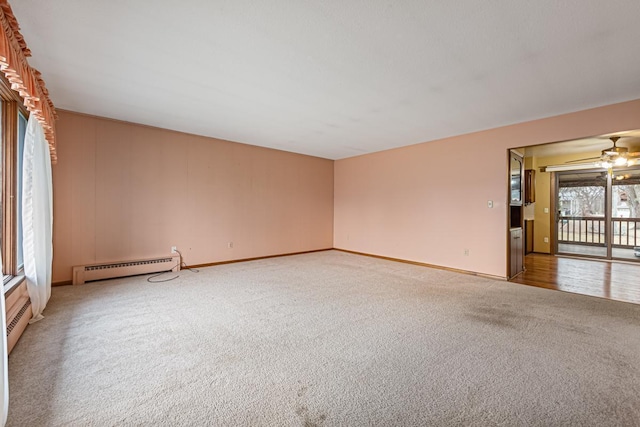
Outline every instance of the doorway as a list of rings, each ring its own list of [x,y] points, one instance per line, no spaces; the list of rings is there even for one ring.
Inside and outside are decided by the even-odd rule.
[[[619,169],[557,172],[555,177],[556,183],[555,242],[556,253],[560,254],[640,262],[640,167]]]

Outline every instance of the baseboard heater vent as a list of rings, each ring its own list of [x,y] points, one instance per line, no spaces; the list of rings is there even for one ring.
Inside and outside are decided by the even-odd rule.
[[[83,284],[89,281],[108,279],[167,271],[180,271],[180,254],[172,254],[171,256],[149,259],[113,262],[80,266],[73,266],[73,277],[72,281],[73,285]]]
[[[12,351],[18,340],[27,326],[32,316],[32,307],[27,288],[26,279],[21,284],[7,292],[5,295],[6,299],[6,316],[7,326],[6,330],[7,342],[7,347],[8,353]]]
[[[31,303],[30,299],[26,301],[22,307],[11,321],[7,326],[6,334],[9,337],[14,329],[20,322],[20,321],[31,305]]]

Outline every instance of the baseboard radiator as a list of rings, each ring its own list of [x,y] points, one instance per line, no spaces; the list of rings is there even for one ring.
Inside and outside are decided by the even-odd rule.
[[[12,350],[25,329],[32,316],[32,308],[25,280],[20,285],[13,289],[5,296],[7,329],[6,329],[8,354]]]
[[[172,254],[169,256],[149,259],[115,262],[77,266],[73,267],[72,285],[79,285],[89,281],[109,279],[144,274],[158,273],[165,271],[180,271],[180,254]]]

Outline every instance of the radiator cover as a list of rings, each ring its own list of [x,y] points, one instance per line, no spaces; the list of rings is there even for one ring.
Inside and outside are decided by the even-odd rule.
[[[78,285],[90,281],[107,279],[168,271],[180,271],[180,254],[173,254],[168,256],[164,257],[126,261],[110,262],[95,264],[76,266],[73,267],[73,276],[72,281],[73,285]]]
[[[28,293],[26,281],[24,281],[19,285],[10,291],[6,297],[6,316],[7,326],[6,330],[7,340],[7,350],[9,354],[16,344],[18,340],[27,326],[32,316],[32,311],[31,302]]]

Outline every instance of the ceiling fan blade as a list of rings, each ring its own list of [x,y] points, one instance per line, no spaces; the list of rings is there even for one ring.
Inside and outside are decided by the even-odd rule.
[[[587,162],[589,161],[601,159],[601,156],[597,156],[597,157],[586,158],[574,160],[568,161],[564,163],[570,164],[569,163]]]

